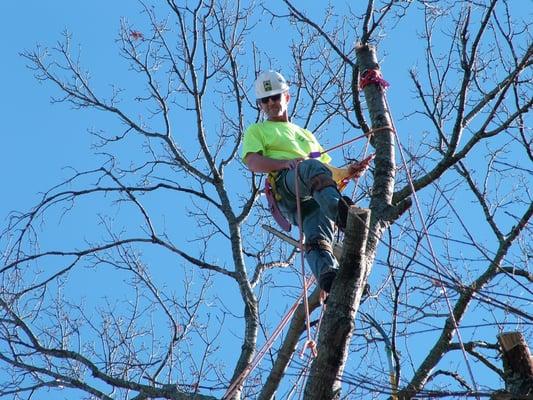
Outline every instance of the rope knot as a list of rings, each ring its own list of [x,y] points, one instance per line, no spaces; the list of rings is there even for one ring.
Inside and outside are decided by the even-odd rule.
[[[302,358],[306,349],[308,348],[311,350],[312,354],[313,357],[317,357],[317,345],[315,341],[310,339],[308,339],[305,343],[301,351],[300,356]]]
[[[362,74],[359,83],[359,87],[361,91],[370,84],[374,84],[378,85],[381,89],[386,90],[390,85],[383,77],[379,69],[366,69]]]

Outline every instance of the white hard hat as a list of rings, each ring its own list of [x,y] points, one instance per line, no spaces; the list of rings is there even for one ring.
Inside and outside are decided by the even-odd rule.
[[[277,72],[270,70],[261,73],[257,78],[255,82],[255,90],[256,98],[259,99],[270,96],[282,93],[288,90],[289,86],[283,76]]]

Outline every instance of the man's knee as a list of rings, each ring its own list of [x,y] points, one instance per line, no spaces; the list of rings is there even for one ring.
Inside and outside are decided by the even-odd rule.
[[[301,162],[299,168],[307,170],[311,172],[325,171],[329,171],[329,170],[325,165],[325,164],[320,161],[316,159],[306,159]]]
[[[317,160],[313,159],[309,159],[302,162],[300,168],[300,176],[303,180],[307,182],[311,195],[315,192],[318,192],[327,187],[331,186],[336,187],[336,182],[332,178],[332,174],[330,170],[321,162]]]

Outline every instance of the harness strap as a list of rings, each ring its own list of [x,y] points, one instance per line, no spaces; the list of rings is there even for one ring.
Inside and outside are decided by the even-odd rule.
[[[337,187],[336,183],[331,177],[326,174],[322,173],[311,178],[310,183],[310,187],[311,193],[314,193],[315,191],[319,191],[327,187],[332,186]]]
[[[333,254],[333,249],[330,243],[329,244],[326,240],[320,239],[304,243],[304,249],[306,253],[313,250],[323,250]]]
[[[280,210],[278,206],[278,201],[282,198],[277,193],[273,184],[275,183],[275,179],[272,179],[272,175],[270,173],[265,181],[265,188],[264,192],[268,203],[269,209],[273,217],[280,227],[284,230],[288,232],[291,230],[291,225],[289,221],[284,217]]]
[[[273,171],[268,173],[267,178],[268,181],[270,185],[270,189],[276,201],[280,201],[281,200],[281,196],[278,191],[277,188],[277,179],[279,174],[278,171]]]

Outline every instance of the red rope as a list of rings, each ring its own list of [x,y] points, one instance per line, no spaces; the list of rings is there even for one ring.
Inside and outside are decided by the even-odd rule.
[[[443,282],[443,277],[439,265],[440,265],[430,237],[428,227],[427,227],[411,174],[409,170],[400,139],[395,128],[393,129],[393,133],[398,145],[398,147],[402,163],[405,169],[407,180],[413,196],[415,207],[419,216],[420,222],[422,226],[422,230],[427,241],[430,254],[438,275],[439,281]],[[469,374],[478,400],[480,399],[479,395],[477,394],[478,388],[476,380],[471,366],[468,357],[457,321],[455,317],[453,308],[444,285],[442,285],[441,288],[449,314],[449,318],[452,323],[454,331],[457,335],[458,341],[466,364],[467,370]],[[385,96],[385,101],[389,114],[391,120],[394,128],[394,123],[386,97]]]
[[[356,180],[363,175],[363,174],[369,166],[370,162],[374,159],[375,155],[371,153],[371,155],[366,157],[362,160],[351,166],[356,165],[357,169],[350,175],[342,179],[338,184],[338,189],[341,193],[353,178]],[[366,155],[366,150],[368,146],[366,146],[365,149],[365,157]],[[368,141],[367,144],[368,145]]]
[[[357,192],[359,182],[359,178],[356,178],[354,179],[355,183],[354,188],[352,192],[351,199],[354,200],[356,192]],[[367,141],[365,145],[364,153],[363,155],[363,159],[365,159],[367,154],[368,154],[369,141]]]
[[[310,328],[310,322],[308,302],[307,293],[307,289],[305,283],[305,271],[304,242],[304,238],[301,207],[300,202],[299,187],[298,170],[300,161],[295,166],[295,193],[297,208],[297,219],[299,231],[299,241],[301,260],[301,276],[303,288],[304,306],[306,321],[307,340],[302,349],[301,355],[305,352],[306,348],[310,348],[311,352],[315,357],[317,354],[316,347],[316,343],[312,340]]]
[[[340,143],[332,147],[322,151],[318,151],[309,153],[308,158],[318,158],[324,154],[332,151],[349,144],[360,139],[365,138],[369,138],[375,133],[385,130],[392,130],[393,128],[387,125],[379,128],[371,129],[364,134],[348,140]]]
[[[312,358],[311,356],[308,356],[306,364],[300,375],[305,378],[304,379],[302,386],[305,387]],[[324,303],[319,317],[318,323],[315,329],[315,340],[317,340],[322,322],[323,317],[325,313],[326,307]],[[304,392],[303,387],[300,393],[299,400],[303,399]]]
[[[303,292],[297,299],[271,335],[256,354],[250,363],[231,384],[222,398],[222,400],[229,400],[243,383],[249,375],[257,366],[265,355],[270,349],[277,338],[292,317],[304,296],[304,292]],[[305,293],[306,291],[315,282],[315,278],[312,275],[304,284]]]
[[[381,89],[385,90],[391,85],[387,81],[383,79],[381,72],[377,69],[369,69],[364,71],[361,75],[359,82],[359,87],[361,91],[363,89],[370,84],[378,85]]]

